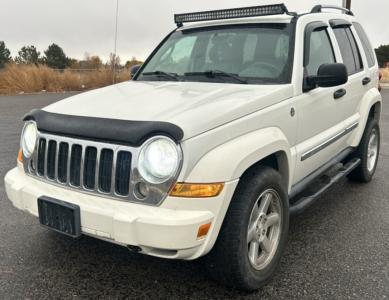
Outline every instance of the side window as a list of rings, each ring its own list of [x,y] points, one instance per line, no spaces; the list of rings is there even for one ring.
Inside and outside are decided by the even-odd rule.
[[[335,59],[333,49],[326,30],[322,29],[322,30],[312,32],[310,42],[309,59],[309,63],[306,68],[307,72],[307,76],[317,75],[317,71],[322,64],[329,63],[334,63]]]
[[[357,71],[361,71],[363,69],[363,65],[361,56],[354,36],[350,28],[351,27],[346,27],[345,30],[350,42],[353,52],[356,68]]]
[[[354,37],[349,27],[341,27],[332,29],[334,32],[339,45],[343,60],[343,63],[346,65],[349,75],[355,74],[363,69],[362,59]]]
[[[360,24],[356,23],[353,23],[353,25],[360,39],[364,49],[367,59],[369,68],[373,67],[375,64],[375,57],[370,43],[365,32]]]

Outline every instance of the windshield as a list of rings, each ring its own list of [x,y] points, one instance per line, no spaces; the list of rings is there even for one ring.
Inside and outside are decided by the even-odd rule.
[[[193,30],[176,31],[160,46],[151,58],[147,60],[136,80],[159,81],[195,81],[263,84],[281,84],[290,83],[293,58],[291,24],[268,24],[267,26],[259,25],[210,28],[205,28]]]

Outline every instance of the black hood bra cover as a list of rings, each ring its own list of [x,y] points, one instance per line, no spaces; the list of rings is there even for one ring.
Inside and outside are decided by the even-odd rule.
[[[117,142],[127,144],[134,147],[139,146],[147,139],[156,135],[163,135],[171,138],[178,143],[181,141],[184,135],[183,130],[178,126],[171,123],[159,121],[133,121],[113,119],[79,116],[67,115],[52,113],[37,109],[33,109],[24,117],[24,121],[32,120],[36,122],[38,130],[43,132],[67,136],[92,140],[107,141]]]

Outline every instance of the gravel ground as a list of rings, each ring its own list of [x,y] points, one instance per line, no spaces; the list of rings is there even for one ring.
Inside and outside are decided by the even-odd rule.
[[[88,237],[76,240],[57,234],[39,226],[38,219],[13,207],[6,195],[3,179],[7,171],[15,166],[21,130],[23,125],[22,116],[33,108],[39,108],[72,95],[68,94],[45,94],[41,95],[0,96],[0,299],[288,299],[387,299],[389,295],[389,193],[388,187],[389,167],[389,117],[385,106],[381,120],[381,154],[375,177],[369,184],[356,184],[344,179],[334,186],[313,206],[291,221],[289,237],[284,256],[276,274],[270,283],[255,293],[246,293],[232,290],[217,283],[211,278],[201,260],[191,261],[171,261],[128,252],[126,248]],[[383,89],[384,105],[389,99],[389,89]]]

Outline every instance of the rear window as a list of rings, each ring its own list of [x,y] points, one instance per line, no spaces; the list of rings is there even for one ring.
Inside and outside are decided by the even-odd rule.
[[[353,23],[353,25],[360,39],[364,49],[367,59],[369,68],[373,67],[375,64],[375,56],[374,56],[372,48],[367,36],[361,25],[357,23]]]

